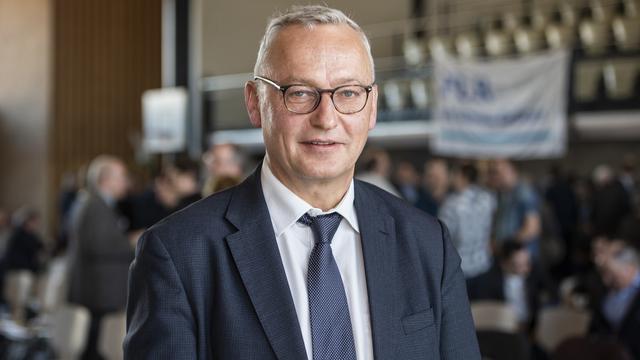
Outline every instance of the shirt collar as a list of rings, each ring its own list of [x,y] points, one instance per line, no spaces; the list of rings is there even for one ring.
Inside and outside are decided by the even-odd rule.
[[[336,207],[325,212],[320,209],[313,207],[290,190],[279,180],[275,176],[272,172],[265,157],[261,170],[261,182],[263,192],[273,225],[276,237],[280,236],[286,229],[296,223],[299,218],[306,213],[315,216],[327,213],[336,212],[342,216],[355,231],[359,233],[359,229],[357,219],[354,203],[355,196],[353,179],[345,195]]]

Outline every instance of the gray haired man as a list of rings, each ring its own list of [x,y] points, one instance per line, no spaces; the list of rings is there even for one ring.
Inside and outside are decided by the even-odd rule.
[[[375,186],[353,179],[355,164],[376,121],[377,89],[369,43],[359,26],[340,11],[321,6],[296,7],[270,21],[259,50],[253,81],[245,85],[245,100],[251,123],[262,129],[266,150],[264,161],[247,180],[240,185],[207,198],[150,229],[138,243],[136,260],[131,268],[127,336],[125,342],[125,358],[219,359],[480,359],[459,258],[451,244],[443,224]]]

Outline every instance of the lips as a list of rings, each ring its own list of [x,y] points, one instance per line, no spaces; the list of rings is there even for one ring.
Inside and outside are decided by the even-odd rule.
[[[336,144],[336,142],[332,141],[306,141],[305,144],[315,145],[322,146],[327,146]]]
[[[323,146],[328,146],[340,144],[339,142],[329,139],[309,139],[311,140],[306,140],[301,142],[306,145]]]

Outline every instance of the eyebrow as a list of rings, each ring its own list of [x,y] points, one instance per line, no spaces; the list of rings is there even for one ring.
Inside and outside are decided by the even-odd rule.
[[[318,87],[314,85],[314,81],[307,79],[296,77],[287,78],[283,82],[283,84],[297,84]],[[340,78],[335,81],[338,85],[336,86],[341,86],[350,84],[355,83],[359,85],[366,86],[363,82],[355,78]]]

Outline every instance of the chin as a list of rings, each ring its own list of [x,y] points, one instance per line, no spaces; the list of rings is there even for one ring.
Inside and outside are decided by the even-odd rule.
[[[342,177],[349,173],[348,170],[339,168],[335,166],[324,166],[319,164],[315,165],[312,164],[304,167],[301,172],[304,178],[311,180],[330,180]]]

